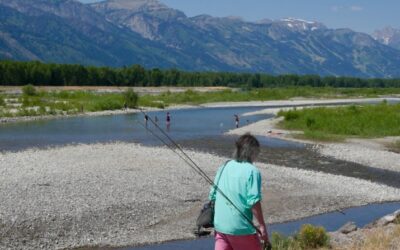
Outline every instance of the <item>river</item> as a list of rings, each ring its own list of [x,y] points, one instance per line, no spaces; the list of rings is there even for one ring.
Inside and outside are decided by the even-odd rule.
[[[162,144],[142,126],[145,122],[142,114],[136,114],[81,117],[73,117],[58,119],[4,124],[0,126],[0,151],[19,151],[34,148],[45,148],[72,144],[107,143],[115,141],[134,142],[152,146],[158,146]],[[172,121],[167,133],[185,148],[215,153],[219,155],[227,156],[231,154],[234,137],[222,135],[235,127],[234,115],[238,114],[241,118],[240,122],[241,126],[271,117],[271,115],[258,115],[241,117],[241,114],[257,111],[266,108],[261,106],[250,107],[198,108],[169,110]],[[321,156],[314,152],[307,146],[300,143],[290,142],[274,138],[258,137],[263,147],[260,157],[261,161],[288,167],[309,169],[368,180],[400,188],[400,175],[391,171],[379,170],[369,167]],[[344,211],[315,216],[297,221],[273,225],[270,230],[287,234],[293,234],[304,222],[323,226],[328,230],[335,230],[348,221],[355,221],[360,227],[377,218],[400,208],[400,203],[373,204],[366,206],[348,209]],[[212,249],[213,241],[210,237],[193,241],[179,241],[167,243],[160,245],[126,249],[144,250],[189,249],[197,250],[204,249]],[[157,117],[159,126],[167,130],[165,121],[166,111],[154,111],[148,113],[153,120]],[[148,128],[155,132],[156,130],[149,121]]]

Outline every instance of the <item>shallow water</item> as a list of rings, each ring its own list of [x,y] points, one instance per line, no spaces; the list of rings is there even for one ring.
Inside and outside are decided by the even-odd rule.
[[[16,151],[34,147],[41,148],[67,144],[109,142],[116,141],[135,142],[150,145],[160,145],[159,141],[148,133],[140,123],[144,124],[144,118],[142,114],[132,114],[84,117],[77,117],[49,120],[22,122],[9,124],[0,125],[0,151]],[[235,107],[233,108],[204,108],[173,110],[169,111],[171,114],[171,125],[168,133],[173,138],[178,140],[202,138],[202,137],[219,135],[235,127],[233,114],[241,114],[262,109],[262,107]],[[157,116],[159,120],[158,124],[161,128],[166,129],[166,121],[165,123],[166,112],[162,111],[148,113],[153,120]],[[256,115],[254,116],[246,117],[241,120],[242,125],[258,121],[272,116],[269,115]],[[149,121],[148,129],[155,129],[150,123]]]
[[[143,115],[138,113],[134,114],[110,115],[104,116],[74,117],[46,120],[33,121],[4,124],[0,124],[0,152],[24,150],[30,148],[44,148],[69,144],[86,143],[103,143],[116,141],[133,142],[141,143],[147,145],[160,145],[160,142],[155,138],[149,135],[139,122],[144,122]],[[195,139],[210,136],[220,135],[225,132],[234,128],[234,114],[242,114],[256,111],[268,108],[287,107],[291,107],[294,105],[281,105],[277,106],[226,107],[214,108],[201,108],[170,110],[172,120],[169,133],[175,140]],[[166,130],[166,111],[148,112],[152,120],[157,116],[159,120],[159,126]],[[255,115],[251,116],[241,117],[241,126],[271,117],[271,115]],[[288,143],[278,139],[271,139],[266,141],[270,146],[292,146],[297,145],[294,143]],[[352,104],[353,102],[324,104],[328,106]],[[370,101],[364,103],[371,104],[380,103],[377,101]],[[389,103],[397,103],[400,101],[396,100],[389,100]],[[316,106],[311,104],[306,106]]]
[[[314,216],[291,222],[269,225],[269,233],[276,232],[286,235],[292,235],[304,224],[311,224],[317,226],[323,226],[328,231],[335,231],[347,222],[351,221],[355,222],[358,227],[362,227],[373,221],[397,210],[400,209],[400,202],[396,202],[392,203],[374,204],[364,206],[346,209],[340,212],[335,212]],[[120,250],[182,250],[186,249],[197,250],[207,250],[214,249],[214,241],[212,237],[208,237],[196,240],[175,241],[157,245],[138,247],[117,248]]]

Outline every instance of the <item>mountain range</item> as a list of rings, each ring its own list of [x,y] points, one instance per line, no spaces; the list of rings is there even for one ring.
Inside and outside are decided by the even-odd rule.
[[[386,27],[381,30],[379,30],[375,31],[372,35],[375,39],[384,44],[400,50],[400,29],[396,29],[392,27]]]
[[[386,29],[370,35],[347,29],[331,29],[320,23],[290,18],[276,21],[266,19],[256,22],[249,22],[237,17],[218,18],[207,15],[188,17],[181,11],[169,7],[156,0],[110,0],[92,4],[83,4],[75,0],[0,0],[0,59],[35,60],[59,63],[76,63],[90,65],[119,67],[134,64],[140,64],[146,67],[175,68],[192,71],[215,71],[260,72],[274,74],[300,74],[341,75],[361,77],[400,77],[400,31]]]

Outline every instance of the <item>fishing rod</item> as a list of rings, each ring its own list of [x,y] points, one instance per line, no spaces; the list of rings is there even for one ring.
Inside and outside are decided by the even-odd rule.
[[[167,143],[158,136],[146,126],[144,126],[147,131],[148,131],[158,139],[175,153],[179,155],[179,157],[185,161],[191,168],[195,170],[196,173],[198,173],[216,190],[236,209],[243,218],[245,218],[248,223],[255,229],[257,233],[261,235],[261,232],[247,216],[247,215],[238,208],[212,180],[186,153],[161,127],[151,119],[143,109],[139,108],[140,112],[162,133],[176,148],[179,151],[183,154],[183,156],[181,155]]]
[[[154,132],[152,130],[148,129],[148,127],[141,122],[139,121],[137,121],[138,123],[155,137],[159,140],[171,150],[177,155],[186,163],[197,173],[203,177],[201,173],[195,168],[193,168],[193,167],[189,161],[183,156],[178,152],[169,144]]]
[[[196,169],[196,172],[200,173],[201,176],[210,184],[214,186],[215,186],[212,179],[190,158],[183,150],[163,129],[155,122],[153,120],[150,116],[148,116],[146,112],[143,109],[139,108],[139,109],[144,116],[147,117],[150,122],[167,138],[183,155],[190,163],[187,164],[194,169]],[[170,145],[169,144],[165,144],[169,147],[170,149]],[[149,131],[151,131],[147,128],[149,127],[144,127]],[[175,153],[177,152],[175,151],[174,151]]]

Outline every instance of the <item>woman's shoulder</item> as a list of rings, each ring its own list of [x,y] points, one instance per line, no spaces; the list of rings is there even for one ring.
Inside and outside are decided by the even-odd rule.
[[[258,168],[253,164],[249,162],[239,162],[235,160],[230,160],[232,161],[228,161],[226,165],[232,166],[230,165],[233,165],[239,167],[241,168],[239,169],[245,170],[249,172],[255,172],[259,173],[260,172]]]

